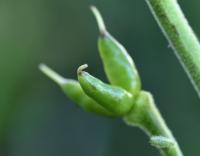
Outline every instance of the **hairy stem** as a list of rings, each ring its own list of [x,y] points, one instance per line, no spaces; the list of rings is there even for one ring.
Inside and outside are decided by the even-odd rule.
[[[147,3],[164,34],[170,43],[174,50],[176,55],[181,63],[190,79],[198,94],[200,97],[200,45],[198,40],[190,26],[181,9],[177,2],[177,0],[146,0]]]
[[[150,139],[153,137],[157,136],[161,138],[155,145],[161,152],[164,156],[183,156],[183,155],[176,140],[167,126],[164,120],[156,107],[152,96],[150,93],[143,91],[139,96],[135,104],[135,105],[130,113],[124,117],[125,122],[129,125],[134,126],[138,126],[144,130],[150,137]],[[153,144],[152,140],[151,139],[151,144]]]

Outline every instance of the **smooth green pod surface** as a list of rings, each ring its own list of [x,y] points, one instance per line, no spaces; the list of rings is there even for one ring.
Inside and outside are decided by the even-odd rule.
[[[78,82],[73,80],[70,80],[62,86],[62,89],[67,96],[74,102],[79,106],[86,111],[95,113],[100,115],[107,116],[114,116],[114,114],[109,112],[95,101],[86,95]]]
[[[90,75],[89,73],[82,71],[82,65],[78,70],[78,79],[80,83],[81,86],[86,94],[92,98],[100,104],[105,108],[111,112],[120,116],[125,114],[129,112],[131,109],[133,105],[133,98],[132,94],[121,88],[109,85],[104,83],[98,79]]]
[[[138,94],[141,88],[141,85],[140,78],[135,65],[132,59],[123,46],[107,32],[106,28],[104,24],[103,19],[101,15],[98,10],[94,7],[91,7],[92,10],[97,20],[98,25],[100,30],[100,36],[98,42],[98,46],[103,63],[106,74],[111,84],[122,87],[123,88],[128,91],[134,95]]]
[[[109,80],[111,84],[119,86],[125,89],[133,94],[137,94],[140,90],[141,88],[141,84],[138,72],[137,71],[134,63],[132,59],[126,51],[124,47],[111,36],[111,35],[107,33],[103,36],[101,36],[100,35],[98,44],[101,57],[103,61],[104,67]]]
[[[45,74],[53,80],[61,87],[63,91],[67,96],[68,97],[80,107],[86,111],[94,113],[105,116],[115,116],[115,115],[104,108],[95,101],[85,94],[78,81],[77,81],[70,79],[66,79],[62,77],[56,73],[51,69],[48,67],[44,65],[41,65],[40,68]]]

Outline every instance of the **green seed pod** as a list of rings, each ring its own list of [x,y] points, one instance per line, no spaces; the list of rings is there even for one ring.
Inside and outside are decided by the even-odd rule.
[[[100,51],[100,55],[102,59],[105,71],[109,80],[111,84],[119,86],[128,91],[134,95],[138,94],[141,88],[141,85],[140,78],[134,63],[132,59],[123,46],[107,32],[106,28],[103,21],[102,17],[97,9],[93,6],[91,8],[97,20],[98,25],[100,30],[100,35],[98,43],[99,51]]]
[[[133,98],[132,94],[121,88],[115,86],[111,86],[107,84],[104,83],[98,79],[92,76],[88,73],[83,71],[87,66],[88,65],[82,65],[84,66],[80,66],[77,73],[78,73],[78,78],[79,82],[85,93],[96,101],[109,111],[114,113],[115,114],[120,116],[124,115],[130,111],[133,105]]]
[[[171,139],[166,137],[160,136],[153,136],[152,138],[151,136],[150,143],[153,147],[154,146],[158,148],[170,148],[174,146],[174,141]]]
[[[41,71],[58,84],[66,95],[74,102],[80,107],[86,111],[98,114],[98,115],[109,116],[111,117],[116,116],[112,113],[111,113],[104,108],[95,101],[85,94],[80,85],[77,81],[70,79],[66,79],[62,77],[56,73],[51,69],[45,65],[41,64],[40,67]]]

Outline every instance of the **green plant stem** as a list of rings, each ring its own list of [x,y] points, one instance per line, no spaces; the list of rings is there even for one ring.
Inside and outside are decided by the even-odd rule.
[[[179,5],[176,0],[146,0],[147,3],[164,34],[167,38],[174,50],[176,55],[183,66],[185,70],[196,90],[199,96],[200,96],[200,45],[198,40],[190,26],[181,9]]]
[[[170,140],[172,140],[169,142],[174,142],[174,144],[170,146],[163,147],[158,147],[161,151],[161,153],[165,156],[183,156],[183,155],[176,140],[167,126],[164,120],[160,114],[156,106],[155,106],[153,98],[151,94],[147,92],[142,91],[135,104],[135,105],[130,113],[124,117],[125,122],[129,125],[134,126],[138,126],[144,130],[150,137],[159,136],[165,137]]]

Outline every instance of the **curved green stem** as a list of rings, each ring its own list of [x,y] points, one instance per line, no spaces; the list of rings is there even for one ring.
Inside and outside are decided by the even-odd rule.
[[[177,0],[146,0],[153,14],[164,34],[167,38],[174,50],[179,60],[183,66],[185,70],[196,90],[199,96],[200,96],[200,45],[198,40],[183,14],[181,9],[177,2]]]
[[[167,126],[164,120],[160,114],[156,106],[155,106],[153,98],[151,94],[147,92],[142,91],[137,100],[135,104],[135,105],[130,113],[124,117],[124,121],[129,125],[134,126],[138,126],[144,130],[150,137],[150,138],[157,136],[158,136],[159,140],[157,138],[157,142],[156,143],[154,138],[154,143],[151,138],[151,145],[152,144],[161,150],[161,153],[165,156],[183,156],[183,155],[180,149],[176,140]]]

